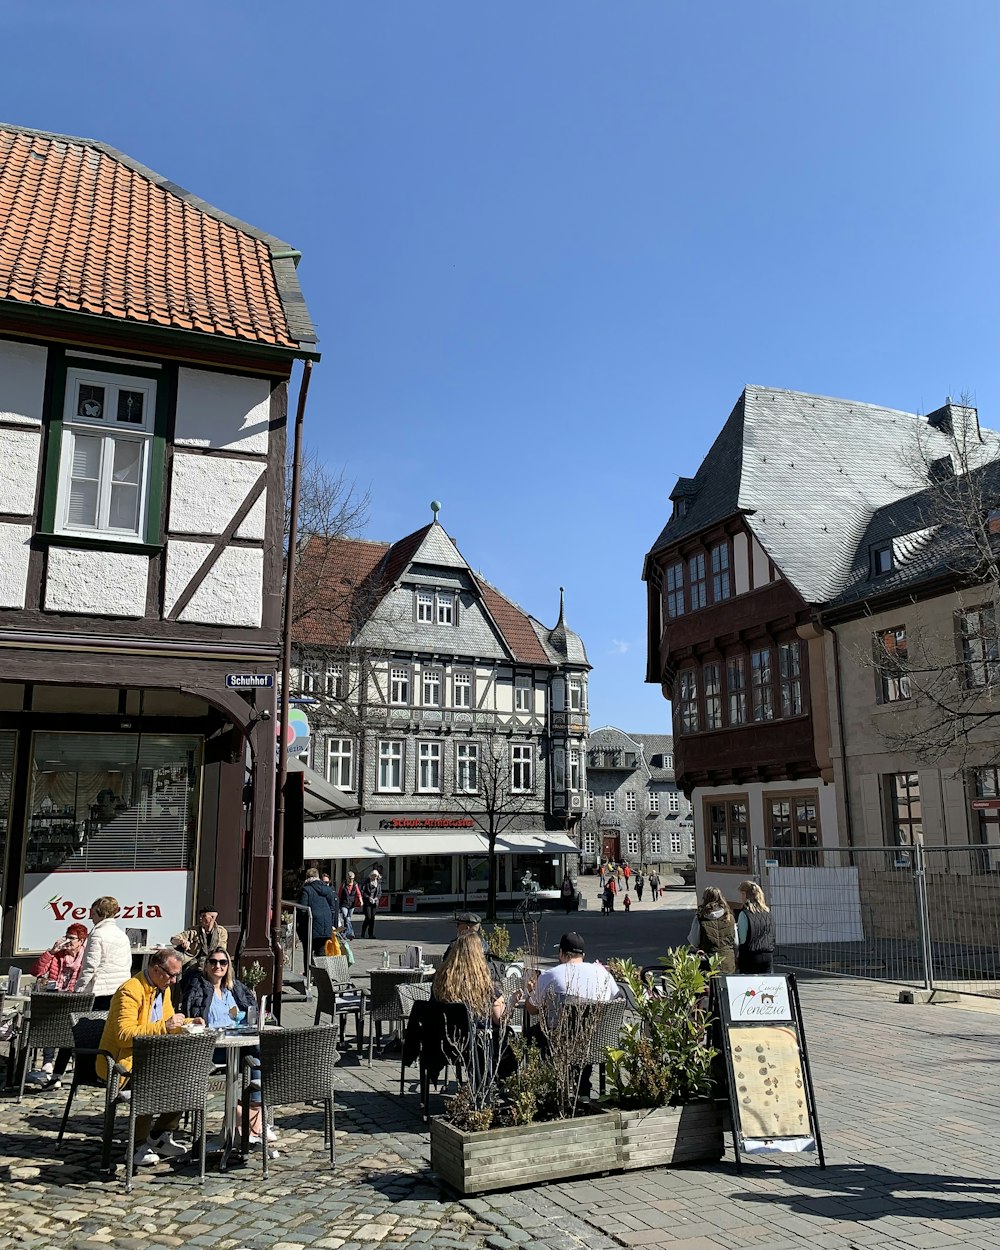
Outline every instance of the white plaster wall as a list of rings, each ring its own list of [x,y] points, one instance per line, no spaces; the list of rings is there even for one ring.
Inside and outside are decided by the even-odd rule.
[[[265,380],[184,368],[179,371],[175,440],[177,444],[267,454],[270,386]]]
[[[5,420],[28,424],[40,424],[42,416],[47,349],[39,346],[24,344],[8,340],[0,340],[0,416]]]
[[[770,570],[768,556],[755,537],[751,537],[751,542],[753,573],[753,584],[754,588],[766,585],[770,580]]]
[[[28,571],[29,545],[32,529],[31,525],[0,524],[0,608],[24,608]]]
[[[37,474],[41,440],[40,430],[30,429],[19,430],[0,428],[0,513],[34,516]]]
[[[229,547],[222,552],[180,616],[180,621],[247,627],[260,627],[262,618],[263,566],[263,550],[258,548]],[[167,545],[165,601],[165,614],[169,614],[180,595],[212,549],[208,544],[170,540]]]
[[[48,559],[44,608],[51,611],[61,611],[103,616],[117,616],[139,618],[144,617],[149,560],[147,556],[108,551],[90,551],[51,547]]]
[[[253,485],[264,474],[264,466],[258,462],[211,456],[178,453],[174,455],[168,528],[173,533],[222,534]],[[237,531],[237,537],[264,540],[266,497],[265,490]]]
[[[747,535],[743,533],[738,533],[733,536],[733,548],[735,595],[745,594],[751,589]]]

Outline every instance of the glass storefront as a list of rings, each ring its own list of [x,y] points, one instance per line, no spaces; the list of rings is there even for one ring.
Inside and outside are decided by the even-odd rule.
[[[401,877],[403,893],[416,892],[433,895],[448,894],[453,893],[452,874],[454,859],[453,855],[427,855],[416,857],[406,856],[401,859]]]
[[[2,888],[5,866],[9,833],[10,810],[15,749],[17,734],[13,731],[1,731],[0,736],[0,888]]]

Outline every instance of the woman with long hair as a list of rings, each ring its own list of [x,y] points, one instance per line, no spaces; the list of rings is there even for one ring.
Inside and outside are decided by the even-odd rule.
[[[705,889],[688,936],[688,945],[708,956],[719,955],[721,960],[720,973],[736,973],[736,923],[730,905],[717,887],[710,886]]]
[[[493,978],[482,948],[482,942],[478,934],[469,933],[457,937],[447,951],[434,977],[432,988],[432,1001],[444,1004],[464,1004],[474,1019],[499,1023],[504,1013],[505,1000]]]
[[[425,1067],[432,1081],[436,1081],[442,1068],[449,1062],[459,1063],[470,1073],[488,1071],[497,1060],[501,1039],[500,1023],[506,1006],[500,987],[493,979],[478,932],[460,934],[450,945],[434,978],[421,1047]]]
[[[775,945],[773,920],[760,885],[756,882],[748,880],[740,884],[741,906],[738,922],[738,935],[739,949],[738,954],[739,972],[751,974],[771,973]]]

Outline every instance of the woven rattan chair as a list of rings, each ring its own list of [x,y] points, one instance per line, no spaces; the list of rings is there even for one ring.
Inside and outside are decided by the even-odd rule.
[[[18,1102],[22,1102],[31,1051],[38,1048],[49,1047],[59,1049],[71,1049],[74,1044],[71,1022],[71,1015],[89,1012],[94,1004],[94,995],[90,993],[63,993],[40,991],[31,993],[29,1014],[24,1021],[21,1034],[19,1062],[20,1072]]]
[[[412,1017],[414,1004],[430,1002],[431,983],[406,983],[398,987],[400,1006],[407,1023],[401,1055],[400,1078],[400,1097],[405,1093],[405,1071],[408,1066],[421,1057],[419,1034],[419,1022]],[[421,1106],[425,1106],[424,1095],[424,1066],[421,1062],[419,1070],[421,1097]],[[409,1028],[412,1020],[415,1028]]]
[[[298,1029],[267,1029],[260,1034],[260,1066],[258,1070],[263,1118],[268,1124],[273,1107],[322,1101],[324,1108],[324,1145],[328,1145],[331,1168],[335,1162],[334,1104],[334,1074],[338,1058],[337,1033],[331,1025]],[[249,1098],[243,1094],[243,1152],[247,1151],[249,1143]],[[267,1180],[269,1151],[266,1139],[262,1144],[263,1177]]]
[[[354,1016],[358,1054],[362,1054],[364,1039],[364,1016],[366,1007],[365,994],[349,980],[346,956],[333,956],[319,958],[313,962],[313,985],[315,989],[317,1002],[314,1024],[319,1025],[323,1015],[329,1015],[332,1022],[339,1022],[340,1045],[344,1045],[347,1021],[350,1016]]]
[[[367,1002],[367,1011],[369,1022],[368,1067],[372,1066],[374,1041],[383,1023],[403,1024],[405,1020],[398,991],[401,985],[421,981],[422,975],[420,970],[395,969],[388,972],[375,969],[370,972],[370,990]]]
[[[64,1135],[76,1091],[81,1085],[100,1087],[104,1092],[104,1118],[102,1134],[102,1152],[101,1175],[110,1173],[114,1115],[119,1093],[119,1084],[111,1071],[112,1062],[108,1064],[107,1076],[102,1079],[96,1072],[96,1061],[99,1054],[111,1061],[110,1053],[99,1048],[108,1012],[93,1012],[84,1014],[72,1014],[71,1029],[73,1040],[73,1059],[72,1080],[57,1139],[57,1150],[62,1149]]]
[[[206,1143],[205,1134],[209,1078],[213,1065],[214,1035],[207,1033],[195,1036],[174,1035],[138,1036],[134,1038],[130,1079],[129,1125],[127,1143],[125,1192],[131,1192],[134,1163],[136,1117],[142,1115],[156,1116],[164,1113],[190,1111],[195,1115],[194,1130],[199,1149],[200,1181],[204,1184]]]
[[[582,1038],[584,1044],[580,1056],[581,1067],[589,1065],[597,1066],[599,1073],[599,1091],[602,1096],[605,1091],[606,1063],[606,1050],[618,1046],[624,1019],[627,1002],[623,995],[606,1003],[569,996],[563,999],[563,1010],[569,1009],[576,1013]]]

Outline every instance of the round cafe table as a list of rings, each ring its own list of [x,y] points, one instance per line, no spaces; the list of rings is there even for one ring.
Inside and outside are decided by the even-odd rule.
[[[215,1035],[215,1046],[226,1051],[225,1100],[222,1156],[220,1162],[220,1171],[225,1171],[234,1146],[238,1128],[236,1122],[236,1109],[239,1099],[240,1054],[259,1045],[259,1031],[234,1028],[220,1030]]]

